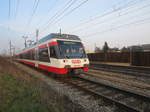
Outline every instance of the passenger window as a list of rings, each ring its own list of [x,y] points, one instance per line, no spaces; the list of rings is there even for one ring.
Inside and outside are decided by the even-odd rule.
[[[50,49],[50,57],[55,58],[57,58],[54,46],[51,46]]]
[[[39,59],[40,61],[49,62],[49,61],[48,48],[40,48],[39,51]]]

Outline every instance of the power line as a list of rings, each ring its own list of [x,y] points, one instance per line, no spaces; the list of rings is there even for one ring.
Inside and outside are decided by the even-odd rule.
[[[54,15],[48,19],[48,21],[43,25],[42,26],[44,27],[46,25],[52,20],[56,17],[57,17],[58,14],[62,12],[60,11],[59,11],[54,14],[56,15]],[[63,8],[63,10],[67,8],[66,7],[73,1],[71,0],[69,0],[65,5]]]
[[[100,33],[104,33],[108,31],[110,31],[114,29],[117,29],[121,27],[128,26],[131,24],[131,25],[137,23],[138,22],[145,21],[145,19],[143,20],[144,19],[141,20],[133,21],[122,25],[121,23],[121,25],[112,27],[105,30],[92,33],[91,33],[88,35],[85,36],[90,36]],[[138,18],[138,16],[134,16],[130,18],[133,18],[131,19]],[[149,14],[149,12],[144,14],[143,13],[143,17],[148,14]],[[101,29],[102,27],[98,28],[96,29]],[[118,23],[113,23],[116,25]],[[147,18],[146,20],[148,20]],[[140,14],[140,16],[141,16],[141,15]]]
[[[10,22],[11,10],[11,0],[7,1],[9,2],[8,5],[9,9],[8,10],[8,22],[9,20],[8,25],[8,32],[10,29]]]
[[[119,11],[125,9],[134,5],[140,2],[147,1],[145,0],[144,0],[140,1],[142,0],[138,1],[132,0],[134,1],[127,2],[126,4],[122,4],[124,5],[114,9],[113,7],[109,9],[111,9],[111,10],[107,12],[104,13],[104,14],[93,17],[90,19],[82,23],[79,23],[81,24],[74,26],[76,27],[70,28],[67,29],[73,29],[74,28],[74,29],[82,26],[83,25],[93,21],[97,19],[102,18],[106,16],[111,15],[111,14]]]
[[[8,5],[9,9],[8,10],[8,33],[10,33],[10,22],[11,10],[11,0],[7,1],[9,2]],[[9,36],[9,38],[10,38],[10,37]]]
[[[54,16],[49,19],[47,23],[45,23],[45,25],[42,26],[48,25],[44,28],[42,29],[44,30],[54,21],[52,20],[56,20],[58,18],[68,10],[77,0],[71,0],[69,1],[68,1],[63,9],[63,10],[57,12]]]
[[[129,14],[132,14],[130,13],[138,10],[142,11],[140,10],[143,9],[144,9],[149,7],[150,5],[150,4],[146,4],[148,5],[145,5],[139,8],[134,9],[136,10],[129,11],[121,15],[118,16],[120,17],[116,19],[118,19],[123,16],[125,16]],[[92,24],[86,25],[85,27],[91,26],[95,26],[94,27],[100,24],[101,25],[108,22],[116,20],[112,18],[111,19],[109,18],[104,20],[103,21]],[[88,30],[84,28],[84,27],[82,28],[81,28],[77,30],[75,30],[76,32],[80,32],[84,30]],[[135,17],[137,18],[138,17],[134,15],[132,19]],[[92,27],[91,27],[89,28],[94,28]],[[114,18],[116,18],[115,16]],[[141,15],[140,14],[140,16],[141,16]],[[115,23],[114,22],[114,24],[115,24]]]
[[[15,20],[17,18],[18,12],[20,1],[21,0],[17,0],[16,10],[15,15]]]
[[[54,0],[56,1],[52,4],[52,8],[51,6],[48,11],[48,15],[50,15],[50,13],[53,9],[56,4],[59,0]],[[39,23],[43,20],[43,16],[38,23],[37,25],[41,24]]]
[[[9,8],[8,17],[10,20],[10,16],[11,8],[11,0],[9,0]]]
[[[31,15],[27,23],[26,29],[28,26],[28,30],[32,21],[33,17],[34,16],[40,1],[41,0],[35,0],[34,3]]]
[[[82,2],[74,8],[69,11],[69,12],[65,14],[57,20],[53,23],[55,24],[61,20],[66,16],[67,16],[80,7],[84,4],[90,0],[86,0]],[[47,25],[46,29],[48,27]],[[52,24],[52,23],[51,22],[51,24]]]
[[[100,31],[86,35],[81,36],[84,37],[86,37],[98,35],[100,32],[101,34],[104,33],[111,31],[116,30],[120,28],[129,26],[139,24],[144,24],[144,22],[149,21],[150,21],[150,17],[148,18],[147,18],[140,20],[132,22],[125,24],[121,25],[111,28],[108,29],[103,31]]]
[[[31,23],[33,17],[36,11],[39,4],[40,0],[35,0],[35,6],[31,15],[31,18],[29,19],[29,23]]]
[[[84,1],[74,8],[67,13],[56,21],[55,24],[61,20],[66,16],[67,16],[80,7],[84,4],[90,0],[86,0]]]

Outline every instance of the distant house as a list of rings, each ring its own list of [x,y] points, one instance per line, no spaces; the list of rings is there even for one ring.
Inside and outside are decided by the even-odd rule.
[[[134,52],[138,52],[141,51],[139,52],[143,51],[143,48],[141,46],[135,45],[133,46],[132,47],[131,45],[130,50]]]
[[[137,45],[129,47],[132,51],[141,51],[145,52],[150,51],[150,44],[145,44],[141,45]]]
[[[141,45],[142,49],[145,51],[150,51],[150,44],[145,44]]]

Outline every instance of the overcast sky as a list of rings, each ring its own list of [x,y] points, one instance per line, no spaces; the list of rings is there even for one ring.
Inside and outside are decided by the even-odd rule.
[[[86,49],[93,50],[95,45],[101,47],[102,47],[105,41],[107,41],[110,47],[119,47],[144,44],[150,44],[150,0],[10,0],[10,9],[9,6],[9,0],[0,0],[0,51],[3,52],[9,48],[9,41],[11,40],[13,44],[16,48],[24,48],[24,41],[22,36],[29,36],[29,39],[35,40],[35,31],[38,27],[39,31],[39,39],[50,33],[59,32],[60,27],[62,29],[62,33],[68,33],[78,35],[84,42]]]

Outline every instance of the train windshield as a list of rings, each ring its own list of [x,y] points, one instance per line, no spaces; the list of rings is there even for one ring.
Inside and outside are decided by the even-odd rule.
[[[60,55],[64,58],[85,58],[86,56],[83,45],[82,46],[81,42],[77,42],[67,41],[58,41],[58,45],[60,50]]]

